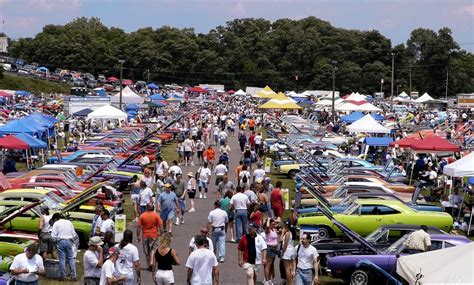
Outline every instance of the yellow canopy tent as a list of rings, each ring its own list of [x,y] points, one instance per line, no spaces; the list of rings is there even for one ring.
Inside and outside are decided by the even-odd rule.
[[[259,106],[260,109],[302,109],[302,107],[297,104],[294,100],[288,97],[284,94],[280,92],[272,99],[271,99],[267,102]]]
[[[274,98],[277,94],[267,85],[265,88],[255,94],[255,97],[261,98],[265,98],[269,99]]]

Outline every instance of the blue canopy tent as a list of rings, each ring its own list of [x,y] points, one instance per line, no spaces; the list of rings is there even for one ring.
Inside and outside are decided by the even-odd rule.
[[[106,90],[103,88],[95,88],[93,91],[99,96],[103,97],[106,96]]]
[[[15,95],[22,96],[29,96],[31,93],[27,91],[21,90],[17,90],[19,91],[15,91]]]
[[[45,114],[39,113],[35,113],[31,114],[27,117],[25,119],[32,121],[39,125],[47,128],[48,136],[50,137],[54,136],[55,132],[54,127],[57,122],[59,122],[57,119],[51,116]]]
[[[33,135],[39,133],[40,133],[46,129],[44,128],[40,130],[35,125],[30,123],[30,122],[23,120],[19,119],[21,120],[13,120],[2,126],[0,126],[0,134],[8,134],[27,133]]]
[[[149,97],[151,100],[165,100],[167,99],[160,94],[154,94]]]
[[[139,110],[139,106],[136,104],[128,104],[127,106],[126,104],[125,111],[135,111]]]
[[[383,115],[379,114],[371,114],[371,115],[375,120],[379,120],[380,121],[385,120],[385,117]]]
[[[49,70],[49,69],[43,66],[40,67],[36,69],[39,71],[48,72]]]
[[[158,89],[159,89],[159,86],[154,83],[151,83],[147,85],[148,87],[149,88],[153,90]]]
[[[348,123],[352,123],[360,119],[365,116],[362,112],[357,111],[355,112],[354,112],[341,118],[342,121]]]
[[[365,140],[365,144],[371,146],[389,146],[390,143],[393,142],[393,138],[389,137],[366,137]]]
[[[474,185],[474,177],[469,177],[467,181],[467,183],[472,184],[470,185]]]
[[[93,112],[93,110],[89,108],[84,108],[86,109],[83,109],[74,113],[73,112],[73,116],[80,117],[87,117],[88,114],[92,112]]]
[[[154,107],[162,107],[167,106],[167,105],[166,101],[160,100],[154,100],[151,102],[157,106]]]
[[[26,143],[31,147],[29,148],[47,148],[47,143],[46,143],[43,141],[38,139],[33,136],[26,133],[20,133],[16,134],[16,137],[20,139]]]

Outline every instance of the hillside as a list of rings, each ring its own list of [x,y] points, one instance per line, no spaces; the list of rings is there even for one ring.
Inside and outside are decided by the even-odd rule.
[[[4,73],[3,79],[0,79],[0,89],[15,90],[24,90],[35,93],[64,93],[69,94],[70,88],[71,86],[67,84],[63,84],[37,79],[7,74]]]

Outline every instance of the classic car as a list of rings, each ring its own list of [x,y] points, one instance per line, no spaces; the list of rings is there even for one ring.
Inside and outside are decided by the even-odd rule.
[[[440,212],[436,212],[418,211],[410,207],[399,201],[376,200],[370,199],[357,200],[347,207],[345,211],[341,213],[333,213],[335,219],[345,225],[352,230],[363,236],[370,233],[382,225],[389,224],[399,224],[397,223],[420,225],[434,226],[447,232],[451,230],[453,223],[453,218],[448,213]],[[341,236],[342,232],[334,224],[329,218],[320,213],[298,216],[298,223],[300,227],[310,227],[317,228],[320,238],[324,238]]]
[[[330,181],[326,181],[322,184],[324,191],[328,192],[332,192],[339,188],[344,182],[370,182],[379,184],[384,186],[394,191],[399,192],[414,193],[415,187],[404,184],[398,183],[391,183],[384,180],[380,178],[374,176],[364,175],[348,175],[346,176],[339,176],[333,177]]]
[[[45,183],[61,183],[66,187],[72,190],[82,191],[86,189],[86,188],[80,185],[75,181],[68,178],[62,175],[48,175],[41,175],[33,176],[26,175],[16,178],[8,180],[12,186],[12,187],[19,188],[21,184],[26,183],[44,182]]]
[[[405,249],[404,242],[410,234],[406,234],[386,249],[379,250],[372,248],[371,253],[363,254],[351,254],[351,252],[335,252],[333,257],[328,255],[327,260],[327,273],[336,278],[341,278],[352,284],[379,284],[380,280],[373,270],[363,267],[356,268],[356,264],[361,260],[368,260],[390,274],[396,274],[396,266],[398,256],[408,254]],[[431,242],[431,250],[436,250],[466,244],[472,242],[467,237],[459,235],[437,234],[430,234]]]

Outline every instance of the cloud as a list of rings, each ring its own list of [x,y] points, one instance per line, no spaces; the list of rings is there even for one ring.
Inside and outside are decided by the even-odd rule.
[[[37,25],[39,22],[39,18],[35,16],[30,16],[32,17],[23,17],[16,20],[15,24],[18,28],[23,30],[26,29],[31,28],[31,26]]]
[[[460,16],[465,16],[474,17],[474,4],[467,4],[469,5],[464,5],[455,10],[454,14]]]
[[[82,5],[81,0],[31,0],[27,2],[30,9],[35,9],[45,11],[67,10],[72,9],[78,8]]]

